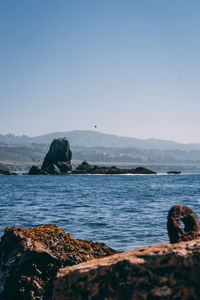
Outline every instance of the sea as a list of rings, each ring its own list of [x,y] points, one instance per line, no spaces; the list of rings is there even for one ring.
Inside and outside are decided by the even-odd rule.
[[[173,205],[181,204],[191,207],[200,217],[200,172],[192,172],[186,172],[179,175],[168,175],[165,173],[159,173],[156,175],[73,175],[29,176],[25,175],[13,176],[0,176],[0,234],[2,237],[5,227],[10,225],[19,226],[36,226],[51,223],[63,227],[66,232],[70,232],[72,237],[82,239],[104,242],[109,246],[117,250],[126,251],[139,247],[162,242],[169,241],[166,227],[168,211]]]

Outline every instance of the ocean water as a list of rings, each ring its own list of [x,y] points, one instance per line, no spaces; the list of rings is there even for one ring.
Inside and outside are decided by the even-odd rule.
[[[151,244],[163,242],[168,240],[166,225],[168,211],[173,205],[180,204],[186,205],[190,207],[200,216],[200,174],[190,173],[192,174],[170,175],[163,174],[153,175],[77,175],[43,176],[0,176],[0,235],[2,235],[5,227],[9,225],[26,226],[36,226],[40,224],[52,223],[62,227],[76,238],[105,242],[109,247],[124,251]]]

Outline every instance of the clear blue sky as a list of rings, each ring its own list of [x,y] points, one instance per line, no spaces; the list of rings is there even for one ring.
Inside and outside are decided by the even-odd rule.
[[[97,125],[97,131],[141,138],[153,138],[170,139],[185,142],[200,142],[200,17],[200,0],[170,0],[75,0],[0,0],[0,134],[14,133],[18,135],[25,134],[32,136],[57,131],[66,131],[75,129],[94,130],[94,125]]]

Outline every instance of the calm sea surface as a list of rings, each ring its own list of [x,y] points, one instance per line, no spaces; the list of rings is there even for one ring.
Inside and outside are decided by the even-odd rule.
[[[161,175],[93,175],[27,176],[0,176],[0,235],[2,235],[5,227],[9,225],[30,226],[35,226],[41,224],[53,223],[64,228],[66,232],[70,232],[72,236],[78,238],[104,242],[111,247],[121,250],[129,250],[140,246],[167,241],[168,237],[166,227],[166,222],[168,210],[175,204],[181,204],[189,206],[200,216],[200,174]]]

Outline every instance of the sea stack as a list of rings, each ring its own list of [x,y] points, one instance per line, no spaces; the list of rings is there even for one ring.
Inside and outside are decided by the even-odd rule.
[[[46,172],[52,174],[65,173],[72,170],[71,162],[72,156],[72,152],[71,152],[69,143],[68,139],[64,138],[57,138],[59,139],[54,139],[50,146],[50,148],[44,159],[41,169]]]
[[[71,160],[72,158],[72,152],[71,152],[69,143],[68,139],[64,138],[57,138],[59,139],[54,139],[50,146],[49,150],[44,159],[41,169],[42,172],[39,174],[65,174],[72,170]],[[31,171],[33,167],[29,170],[29,175],[35,175],[35,173],[31,172]]]

